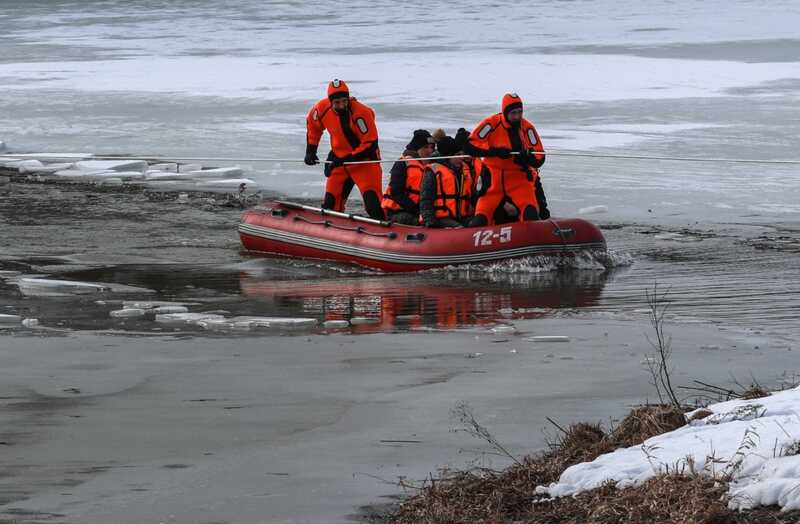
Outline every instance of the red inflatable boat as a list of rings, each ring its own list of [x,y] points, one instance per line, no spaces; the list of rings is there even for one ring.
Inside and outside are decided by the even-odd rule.
[[[489,262],[534,255],[560,255],[586,251],[605,250],[606,244],[601,231],[591,223],[580,219],[554,219],[474,228],[434,229],[417,226],[407,226],[288,202],[276,201],[243,213],[239,227],[240,238],[245,249],[250,251],[297,257],[347,262],[391,272],[404,272],[452,265]]]

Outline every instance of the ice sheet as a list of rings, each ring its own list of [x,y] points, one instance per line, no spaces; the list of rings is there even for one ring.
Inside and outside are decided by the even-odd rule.
[[[113,171],[128,172],[137,171],[141,173],[147,170],[148,166],[147,161],[137,160],[87,160],[80,161],[75,164],[78,169],[86,171]]]
[[[222,179],[231,178],[237,178],[242,176],[244,172],[243,168],[238,167],[229,167],[209,169],[190,171],[189,175],[195,178]]]
[[[112,291],[108,285],[86,282],[48,279],[28,277],[18,278],[16,283],[21,293],[27,296],[67,296],[85,294],[91,294]]]

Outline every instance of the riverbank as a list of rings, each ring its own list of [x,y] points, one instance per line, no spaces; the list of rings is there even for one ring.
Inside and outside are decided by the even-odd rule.
[[[755,387],[737,391],[741,400],[711,405],[685,413],[669,405],[638,406],[607,432],[600,423],[577,423],[565,428],[547,450],[515,460],[515,464],[503,471],[481,468],[445,473],[413,487],[418,493],[403,502],[368,513],[365,521],[379,523],[458,522],[603,523],[794,523],[800,519],[800,496],[796,471],[800,462],[796,407],[800,392],[795,384],[791,389],[772,394]],[[671,443],[676,452],[665,460],[666,450]],[[491,439],[487,429],[480,427],[482,438]],[[742,432],[742,421],[749,425]]]

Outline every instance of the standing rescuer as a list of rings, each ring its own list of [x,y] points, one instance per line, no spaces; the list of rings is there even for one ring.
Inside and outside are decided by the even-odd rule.
[[[389,219],[394,222],[407,225],[415,225],[419,224],[420,189],[424,170],[428,162],[425,160],[421,161],[416,159],[429,157],[434,153],[435,141],[431,133],[423,129],[414,130],[412,138],[398,161],[394,163],[390,173],[390,181],[381,203]]]
[[[503,96],[501,113],[490,116],[479,123],[471,134],[465,146],[465,153],[483,158],[483,165],[490,171],[489,188],[483,188],[483,194],[477,201],[475,215],[470,221],[469,226],[482,226],[508,222],[547,219],[550,215],[537,170],[545,161],[544,149],[534,125],[523,117],[522,99],[514,93]]]
[[[322,207],[338,211],[344,211],[347,198],[354,185],[358,187],[362,195],[366,212],[371,218],[385,219],[380,203],[382,173],[380,163],[344,164],[351,162],[380,159],[377,130],[374,111],[350,96],[348,87],[344,81],[336,79],[328,84],[327,97],[314,104],[307,117],[307,147],[304,161],[308,165],[319,164],[317,150],[323,131],[328,130],[331,146],[324,172],[327,179]]]

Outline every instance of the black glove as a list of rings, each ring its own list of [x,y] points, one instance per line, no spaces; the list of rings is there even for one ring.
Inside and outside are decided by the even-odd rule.
[[[535,159],[534,153],[528,150],[523,150],[518,153],[515,157],[515,162],[520,165],[524,167],[530,166]]]
[[[331,164],[330,162],[331,169],[335,168],[340,167],[344,164],[345,160],[345,158],[341,157],[339,157],[334,154],[335,155],[332,155],[330,159]]]
[[[548,208],[545,205],[544,207],[540,207],[539,211],[539,215],[540,219],[544,220],[549,219],[551,215]]]
[[[307,146],[304,160],[305,164],[311,166],[319,163],[319,159],[317,153],[318,146],[308,143]]]
[[[508,159],[511,155],[511,150],[507,148],[490,148],[487,152],[486,156],[493,157],[498,157],[504,159]]]
[[[332,170],[336,167],[335,162],[339,160],[337,156],[332,152],[334,151],[329,151],[326,161],[324,165],[324,176],[327,178],[331,176]]]

